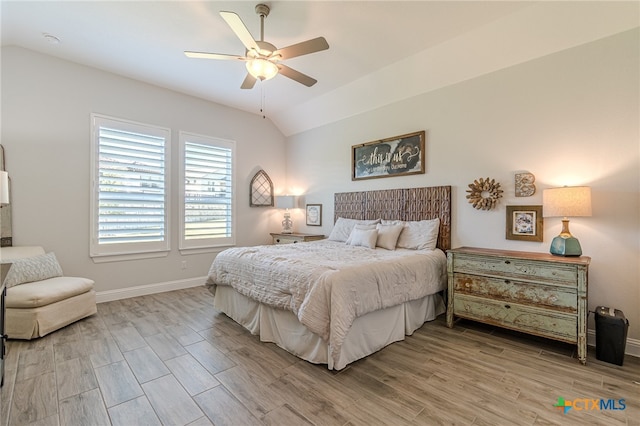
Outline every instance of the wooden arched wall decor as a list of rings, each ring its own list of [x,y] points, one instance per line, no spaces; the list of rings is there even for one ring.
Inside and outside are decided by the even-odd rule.
[[[264,170],[259,170],[252,179],[250,185],[250,207],[274,207],[274,195],[273,184],[270,178]]]

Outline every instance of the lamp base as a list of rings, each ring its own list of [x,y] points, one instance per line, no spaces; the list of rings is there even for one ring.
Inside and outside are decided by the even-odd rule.
[[[568,256],[581,256],[582,252],[579,240],[572,236],[568,236],[558,235],[552,241],[550,249],[550,253],[553,255],[570,257]]]
[[[281,233],[284,234],[292,234],[293,232],[293,222],[290,217],[290,213],[288,212],[287,211],[284,215],[284,219],[282,222],[282,229]]]

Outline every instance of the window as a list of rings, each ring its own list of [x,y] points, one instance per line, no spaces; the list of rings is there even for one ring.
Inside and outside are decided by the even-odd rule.
[[[170,129],[163,128],[92,114],[92,173],[93,179],[91,203],[91,224],[92,228],[91,257],[153,253],[165,254],[169,249],[169,236],[168,232],[169,214],[168,202],[169,176],[167,165],[170,143]]]
[[[180,222],[180,249],[192,249],[235,245],[235,219],[234,174],[235,142],[187,133],[180,131],[180,195],[179,200]]]

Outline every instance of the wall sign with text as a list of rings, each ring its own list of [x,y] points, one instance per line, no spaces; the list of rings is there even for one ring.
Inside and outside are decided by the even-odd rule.
[[[413,133],[352,146],[352,180],[357,180],[396,176],[402,176],[425,173],[425,130]]]

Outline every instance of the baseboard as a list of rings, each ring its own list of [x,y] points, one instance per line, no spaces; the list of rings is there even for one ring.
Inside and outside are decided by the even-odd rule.
[[[151,284],[120,289],[96,292],[96,302],[99,303],[130,298],[140,296],[159,293],[176,290],[200,286],[202,286],[206,280],[206,276],[187,279]]]
[[[640,357],[640,340],[628,338],[626,342],[625,350],[625,354],[630,355],[636,357]],[[596,343],[596,334],[595,330],[587,330],[587,345],[595,347]]]

